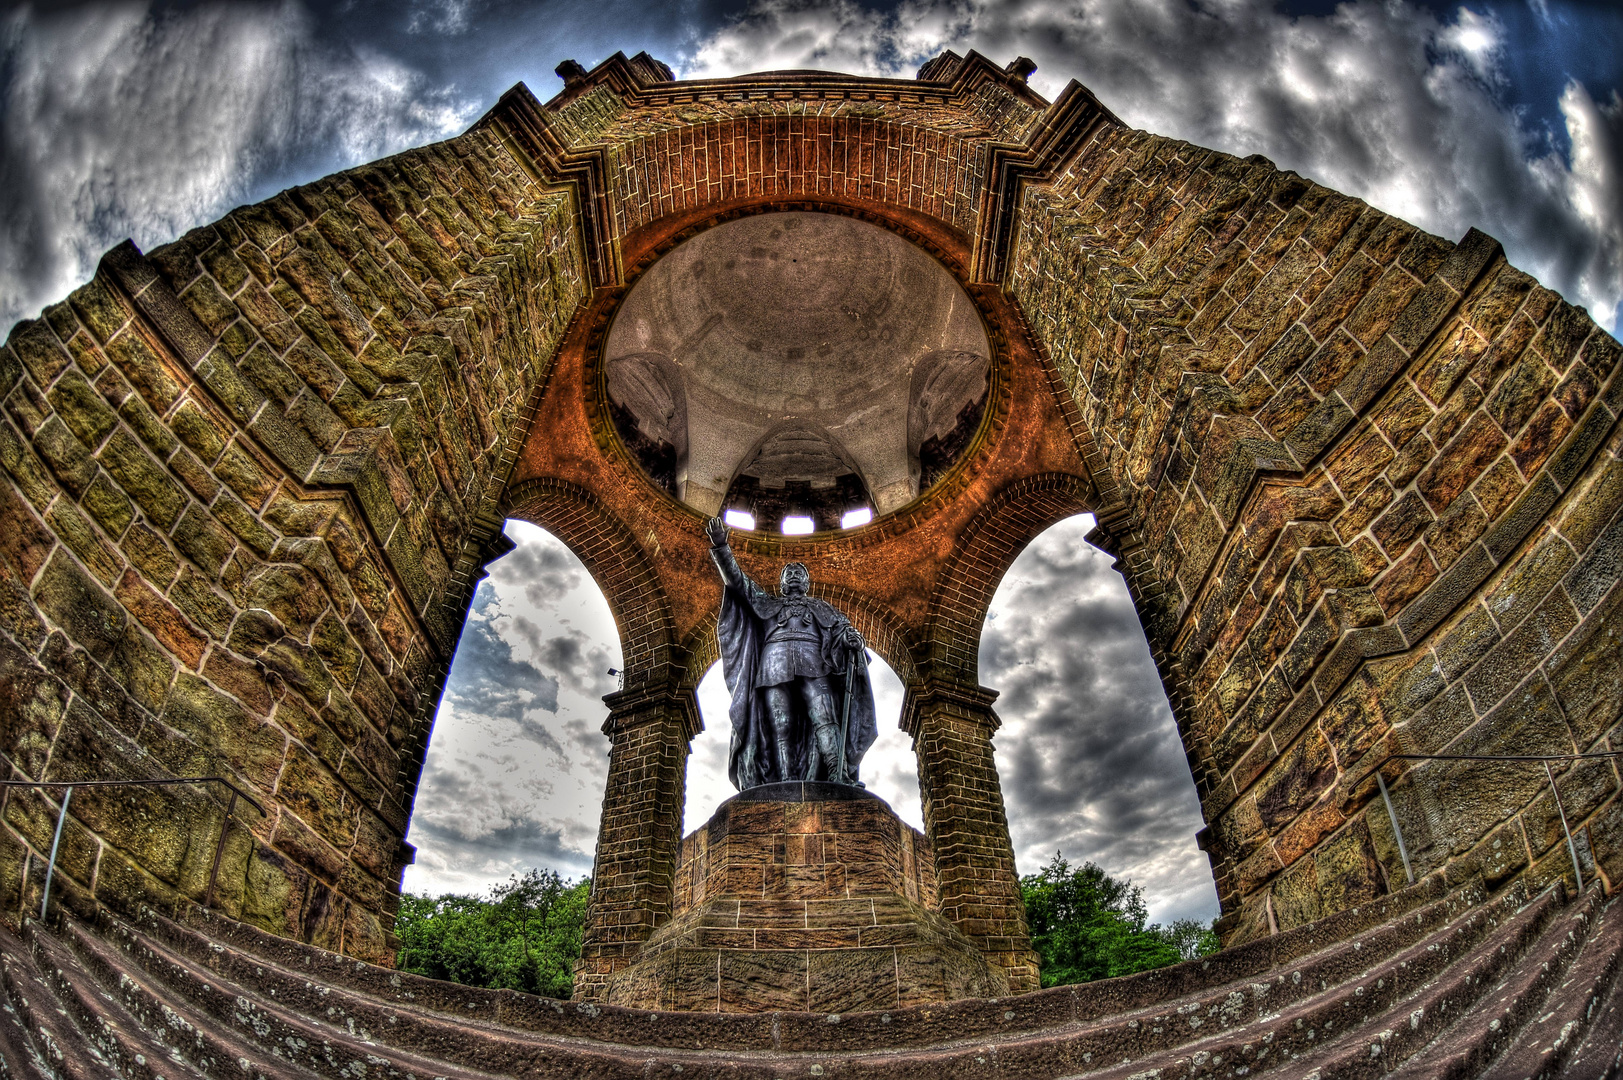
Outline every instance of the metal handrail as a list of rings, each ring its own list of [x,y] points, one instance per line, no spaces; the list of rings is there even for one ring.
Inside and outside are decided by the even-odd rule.
[[[44,885],[39,919],[43,922],[46,918],[55,865],[71,796],[76,787],[135,786],[153,786],[210,783],[222,783],[231,793],[213,861],[205,895],[204,906],[212,909],[214,889],[227,835],[226,823],[234,819],[234,812],[239,798],[246,801],[264,817],[269,813],[250,795],[236,786],[231,779],[221,776],[194,777],[151,779],[125,779],[70,781],[0,780],[0,787],[27,787],[32,788],[55,787],[65,788],[59,809]]]
[[[1491,755],[1392,753],[1387,755],[1359,779],[1359,785],[1373,773],[1376,780],[1392,826],[1408,882],[1411,886],[1415,880],[1406,846],[1381,769],[1394,760],[1457,761],[1543,763],[1574,870],[1577,887],[1580,894],[1584,888],[1581,866],[1551,766],[1551,762],[1623,757],[1623,751],[1599,751],[1576,754],[1536,755]]]

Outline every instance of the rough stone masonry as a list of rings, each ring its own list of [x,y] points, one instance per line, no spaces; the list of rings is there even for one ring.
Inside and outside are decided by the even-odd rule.
[[[226,775],[266,808],[227,816],[219,787],[80,789],[70,802],[53,889],[123,907],[203,900],[224,831],[214,902],[234,919],[387,964],[412,801],[445,672],[481,566],[501,551],[505,516],[541,523],[579,554],[607,596],[622,635],[626,686],[608,699],[612,751],[578,996],[596,998],[673,911],[687,745],[699,724],[693,689],[716,655],[703,519],[652,484],[616,436],[603,391],[603,337],[626,290],[668,250],[707,227],[753,213],[841,214],[885,227],[937,259],[975,303],[993,350],[986,415],[960,461],[920,498],[858,530],[737,542],[752,574],[797,558],[904,680],[940,913],[1002,970],[1014,991],[1037,985],[992,751],[995,694],[975,677],[980,624],[1001,575],[1029,539],[1061,517],[1090,510],[1130,586],[1186,747],[1231,944],[1339,911],[1400,887],[1404,874],[1371,769],[1392,751],[1509,754],[1619,749],[1623,476],[1618,341],[1521,272],[1480,232],[1448,242],[1290,173],[1128,128],[1076,83],[1051,104],[1025,86],[1026,66],[944,53],[908,82],[799,72],[680,83],[646,55],[568,71],[564,92],[543,106],[521,84],[465,135],[288,190],[145,254],[121,244],[81,290],[13,329],[0,356],[0,752],[19,781]],[[1555,805],[1537,767],[1389,763],[1384,771],[1417,874],[1539,884],[1571,873]],[[0,840],[0,907],[11,919],[36,910],[63,788],[6,788]],[[1586,875],[1623,882],[1623,806],[1614,762],[1563,767],[1557,781]]]

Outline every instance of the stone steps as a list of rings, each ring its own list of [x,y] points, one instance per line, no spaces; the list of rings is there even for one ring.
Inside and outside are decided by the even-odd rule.
[[[1449,892],[1431,880],[1373,903],[1212,957],[1130,977],[1021,995],[844,1015],[786,1012],[747,1015],[648,1012],[457,986],[361,963],[195,909],[178,921],[148,910],[126,919],[100,909],[0,933],[0,1060],[7,1080],[292,1080],[491,1080],[495,1077],[727,1076],[745,1080],[818,1075],[843,1078],[1154,1076],[1161,1080],[1238,1074],[1296,1076],[1599,1077],[1616,1070],[1623,1023],[1623,900],[1607,902],[1596,889],[1570,904],[1559,886],[1531,898],[1515,891],[1487,900],[1478,887]]]
[[[1596,925],[1587,941],[1580,942],[1581,950],[1537,1013],[1514,1037],[1506,1051],[1483,1075],[1494,1080],[1553,1080],[1564,1075],[1595,1076],[1623,1073],[1623,979],[1618,976],[1623,964],[1623,898],[1614,898],[1595,917]]]
[[[1479,1076],[1487,1064],[1498,1059],[1538,1013],[1554,988],[1561,984],[1578,952],[1591,941],[1590,932],[1603,898],[1598,891],[1592,891],[1559,918],[1547,933],[1535,942],[1521,962],[1510,968],[1501,982],[1485,993],[1469,1024],[1457,1024],[1394,1073],[1408,1080],[1424,1080],[1428,1077],[1453,1080]]]

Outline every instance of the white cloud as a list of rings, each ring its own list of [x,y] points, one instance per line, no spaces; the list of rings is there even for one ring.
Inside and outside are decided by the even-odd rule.
[[[465,33],[469,27],[469,21],[474,5],[470,0],[414,0],[406,28],[409,35],[430,32],[437,34],[454,35]]]
[[[1496,99],[1507,45],[1499,21],[1461,6],[1445,19],[1404,0],[1350,0],[1325,17],[1289,17],[1264,0],[908,0],[891,15],[875,14],[845,0],[825,4],[756,0],[741,16],[697,43],[681,63],[684,76],[729,75],[766,68],[816,68],[905,77],[942,49],[977,50],[1001,62],[1026,54],[1039,63],[1032,85],[1051,98],[1074,76],[1132,125],[1238,155],[1258,154],[1454,240],[1473,225],[1501,239],[1514,262],[1612,325],[1623,290],[1623,200],[1617,191],[1623,162],[1619,105],[1596,105],[1576,83],[1560,100],[1573,145],[1570,163]]]
[[[820,3],[790,0],[780,3],[753,5],[745,16],[700,42],[684,61],[681,77],[694,78],[788,69],[815,69],[867,74],[890,74],[898,65],[892,19],[847,0]]]
[[[315,176],[443,137],[467,125],[473,108],[449,90],[427,86],[414,71],[387,57],[328,46],[317,40],[303,8],[290,3],[204,4],[158,14],[141,4],[90,6],[54,13],[31,5],[14,10],[0,25],[0,97],[5,106],[0,122],[0,327],[34,311],[89,278],[101,253],[128,235],[144,248],[171,240],[195,224],[217,218],[237,202],[269,194],[266,184]]]

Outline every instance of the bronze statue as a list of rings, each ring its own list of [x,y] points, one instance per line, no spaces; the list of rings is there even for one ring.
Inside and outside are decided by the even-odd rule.
[[[717,632],[726,683],[732,696],[729,777],[739,790],[780,781],[827,781],[857,785],[859,759],[878,735],[863,639],[844,616],[827,602],[808,595],[810,580],[805,565],[794,561],[782,569],[779,594],[768,593],[741,571],[728,544],[728,527],[720,517],[707,523],[711,554],[725,585]]]

